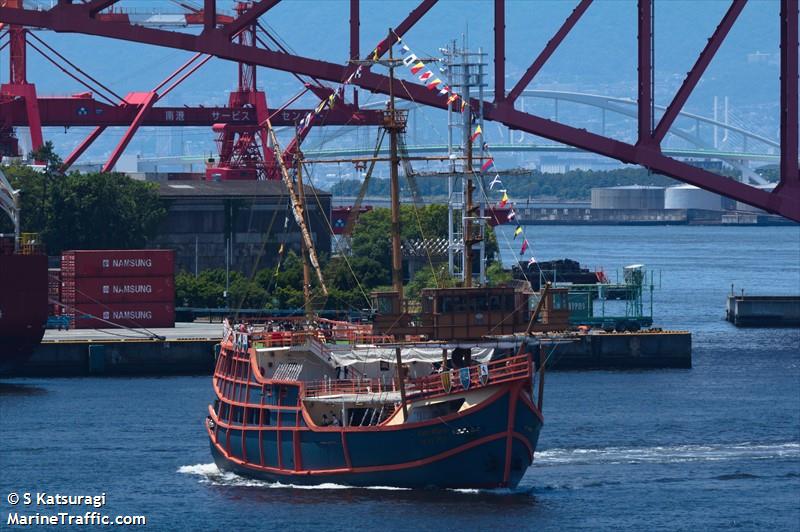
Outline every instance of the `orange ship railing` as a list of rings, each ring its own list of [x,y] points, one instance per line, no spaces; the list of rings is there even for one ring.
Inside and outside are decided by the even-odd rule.
[[[380,379],[366,379],[345,379],[314,381],[305,383],[305,397],[316,397],[328,395],[349,394],[358,394],[379,393],[395,391],[396,387],[394,380],[390,382],[384,382]]]
[[[469,389],[478,388],[530,377],[532,369],[530,359],[527,355],[519,355],[491,362],[485,365],[485,369],[480,365],[473,365],[468,368],[469,374]],[[305,383],[305,397],[317,397],[326,395],[382,393],[397,390],[395,379],[388,383],[377,379],[348,379],[344,380],[333,380],[313,381]],[[437,395],[462,391],[466,389],[461,383],[460,370],[451,370],[446,378],[440,373],[415,379],[410,379],[406,382],[407,398]],[[450,384],[450,390],[445,390],[444,381],[449,378]],[[482,372],[485,376],[481,379]]]
[[[530,358],[526,355],[520,355],[486,363],[484,383],[481,379],[482,365],[473,365],[468,368],[469,374],[469,389],[498,384],[529,377],[532,371]],[[412,388],[409,395],[436,395],[466,390],[461,382],[461,370],[450,370],[450,391],[445,391],[443,374],[435,374],[410,381]]]
[[[277,330],[269,330],[274,326],[261,324],[253,324],[248,334],[252,341],[259,342],[268,347],[290,346],[302,344],[311,336],[324,343],[331,342],[345,342],[351,344],[379,344],[394,343],[397,339],[391,335],[374,334],[372,324],[352,323],[321,318],[316,319],[318,327],[312,331],[303,329],[306,318],[302,317],[288,317],[286,318],[276,318],[278,324],[289,325],[294,329],[289,331]]]

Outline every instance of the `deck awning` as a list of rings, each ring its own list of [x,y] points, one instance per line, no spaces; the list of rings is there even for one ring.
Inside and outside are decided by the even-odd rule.
[[[370,345],[368,346],[344,346],[340,349],[332,346],[330,352],[330,357],[337,366],[349,366],[355,364],[363,364],[381,362],[386,362],[392,364],[396,364],[396,348]],[[401,357],[404,364],[413,362],[434,363],[442,361],[444,348],[440,347],[401,347]],[[471,349],[472,355],[472,360],[482,363],[487,362],[491,359],[495,351],[495,347],[476,347]],[[452,348],[448,348],[448,359],[452,353]]]

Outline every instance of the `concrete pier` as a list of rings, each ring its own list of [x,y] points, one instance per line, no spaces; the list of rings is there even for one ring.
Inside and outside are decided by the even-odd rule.
[[[110,329],[92,330],[48,331],[42,343],[28,360],[8,376],[33,377],[152,375],[210,375],[213,370],[216,346],[220,341],[222,329],[220,324],[179,323],[172,329],[132,330]],[[557,346],[548,346],[545,353],[549,370],[689,368],[692,364],[691,349],[691,334],[687,332],[655,331],[641,331],[633,333],[572,333],[561,337]]]
[[[113,376],[126,375],[175,375],[212,374],[215,360],[215,345],[219,343],[222,332],[221,324],[210,324],[178,323],[175,328],[161,329],[91,329],[62,331],[48,330],[41,343],[27,361],[13,371],[12,376],[49,377],[101,375]]]
[[[739,327],[800,327],[800,296],[778,296],[728,295],[726,310],[726,319]]]
[[[691,333],[684,331],[653,331],[645,330],[636,332],[585,334],[573,336],[571,342],[560,343],[552,348],[552,353],[548,353],[547,370],[637,369],[692,368],[692,356]]]

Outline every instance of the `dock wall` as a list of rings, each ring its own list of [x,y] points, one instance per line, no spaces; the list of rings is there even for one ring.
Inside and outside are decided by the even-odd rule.
[[[579,336],[569,343],[561,343],[553,347],[548,347],[548,370],[633,369],[692,368],[692,356],[691,333],[680,331],[664,331],[654,332],[642,331],[638,332],[591,334]]]
[[[219,342],[211,340],[196,339],[178,340],[112,340],[94,341],[88,340],[74,341],[44,342],[38,346],[30,358],[13,372],[12,376],[29,377],[53,377],[103,375],[107,376],[138,375],[184,375],[211,374],[215,361],[214,346]]]
[[[800,327],[800,296],[758,296],[730,295],[727,300],[726,311],[726,319],[739,327]]]
[[[44,341],[27,361],[9,375],[16,377],[50,377],[162,375],[210,375],[213,370],[218,339],[209,338],[153,340],[147,339],[92,339]],[[633,333],[576,334],[545,348],[548,359],[548,370],[691,368],[692,363],[691,350],[691,334],[687,332],[642,331]]]

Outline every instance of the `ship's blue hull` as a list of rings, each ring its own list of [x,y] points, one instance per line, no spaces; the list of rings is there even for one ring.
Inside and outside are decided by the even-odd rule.
[[[524,392],[517,386],[498,386],[497,392],[484,404],[480,404],[462,413],[433,421],[396,426],[343,429],[304,428],[292,434],[288,431],[281,431],[279,444],[277,431],[241,430],[237,428],[210,430],[212,455],[219,468],[242,476],[287,484],[314,484],[331,483],[355,486],[389,486],[415,488],[482,488],[515,487],[531,464],[542,422],[528,402],[520,397]],[[509,416],[512,412],[513,420],[509,431]]]

